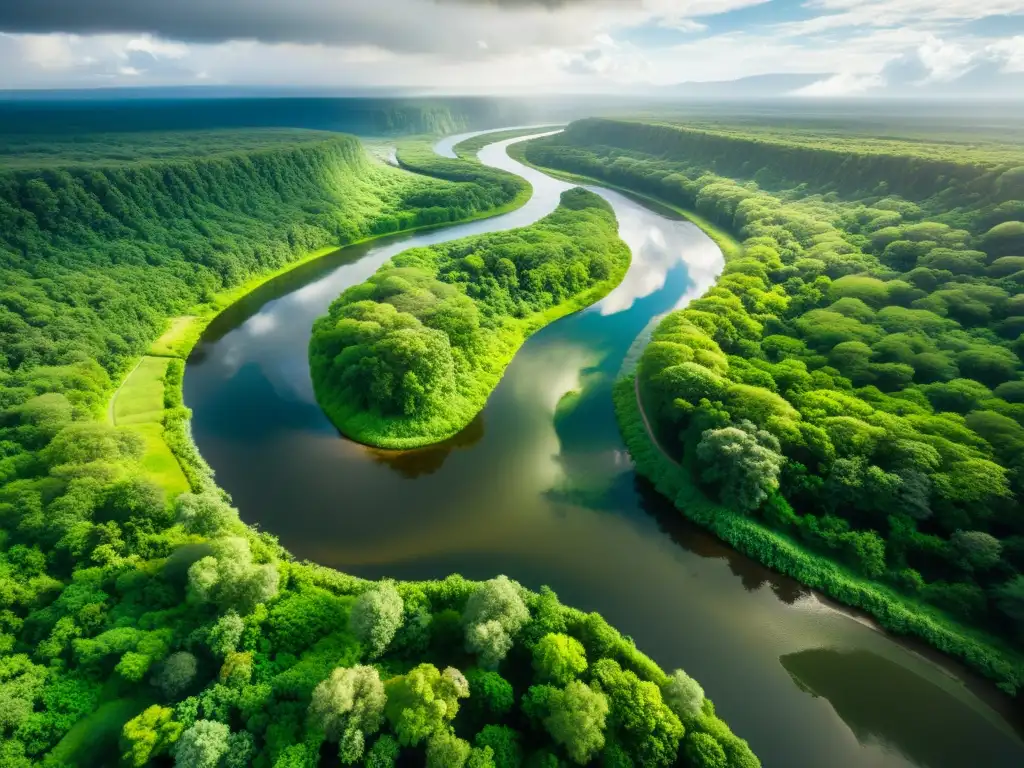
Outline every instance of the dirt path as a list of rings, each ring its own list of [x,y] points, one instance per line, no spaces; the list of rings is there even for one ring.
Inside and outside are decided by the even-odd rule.
[[[124,376],[119,385],[112,395],[108,405],[108,419],[113,426],[116,426],[115,411],[115,406],[117,398],[125,384],[143,362],[146,356],[142,356],[130,372]]]
[[[639,385],[639,379],[638,375],[634,375],[634,388],[636,400],[639,412],[642,418],[645,428],[650,439],[653,444],[666,459],[676,466],[680,466],[679,462],[674,459],[661,445],[656,437],[644,408],[640,394]]]

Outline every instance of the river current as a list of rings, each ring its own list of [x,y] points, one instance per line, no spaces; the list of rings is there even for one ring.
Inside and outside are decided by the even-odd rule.
[[[614,207],[622,237],[632,249],[632,264],[622,284],[605,299],[538,332],[522,347],[483,411],[464,431],[441,446],[410,452],[379,451],[343,439],[316,405],[308,370],[307,347],[313,322],[343,289],[364,280],[389,258],[404,249],[529,224],[553,210],[568,184],[517,163],[505,151],[516,139],[489,145],[479,154],[482,162],[524,176],[535,190],[526,206],[502,216],[338,250],[268,283],[214,321],[188,362],[184,387],[198,446],[247,521],[274,533],[293,554],[364,577],[439,578],[455,571],[479,580],[504,573],[531,588],[549,584],[568,605],[599,612],[667,670],[682,667],[699,680],[735,732],[748,740],[765,765],[790,768],[1024,766],[1024,741],[1009,723],[1017,716],[989,687],[923,649],[896,640],[792,581],[772,573],[694,527],[636,475],[617,429],[611,399],[611,385],[635,343],[658,317],[706,291],[722,268],[721,251],[697,227],[609,190],[590,186]],[[446,156],[465,135],[444,139],[435,149]]]

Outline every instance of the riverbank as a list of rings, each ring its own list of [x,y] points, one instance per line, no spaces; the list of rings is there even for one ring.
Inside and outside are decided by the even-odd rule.
[[[338,251],[392,237],[399,237],[499,216],[521,208],[532,198],[533,190],[528,181],[522,180],[524,186],[514,198],[505,204],[456,221],[423,225],[366,237],[343,244],[327,246],[310,252],[273,271],[252,277],[234,288],[216,293],[210,300],[194,307],[186,314],[168,319],[168,327],[150,346],[146,355],[140,356],[111,394],[106,408],[107,420],[118,426],[115,410],[118,402],[136,394],[151,401],[147,407],[145,423],[125,421],[121,422],[143,437],[146,447],[143,464],[150,478],[162,486],[171,498],[190,488],[195,491],[215,489],[212,470],[202,458],[191,437],[188,409],[184,407],[182,388],[184,364],[206,329],[219,315],[263,286],[297,269]],[[159,363],[147,365],[146,360],[180,360],[180,369],[166,365],[157,376],[136,377],[141,367],[149,368]],[[178,468],[168,463],[172,456]],[[155,407],[156,401],[163,401],[159,408]]]
[[[333,424],[347,437],[363,444],[392,450],[422,448],[445,441],[464,429],[480,412],[520,348],[531,335],[559,319],[586,308],[608,295],[624,278],[631,262],[630,249],[618,238],[618,223],[610,206],[598,196],[578,188],[564,192],[558,209],[528,227],[446,243],[397,256],[359,286],[346,289],[314,327],[310,348],[310,364],[316,399]],[[553,298],[569,294],[565,300],[544,308]]]
[[[526,142],[510,145],[508,154],[518,161],[529,167],[558,179],[574,184],[598,186],[616,191],[655,210],[668,211],[689,221],[698,227],[718,245],[726,259],[742,256],[743,246],[732,234],[695,212],[678,206],[662,199],[649,195],[596,178],[537,165],[529,161],[525,155]],[[459,152],[460,143],[455,149]]]
[[[1024,747],[1003,724],[1002,711],[972,692],[1000,696],[990,682],[946,658],[941,665],[917,643],[908,643],[823,606],[792,579],[777,575],[687,519],[635,472],[614,415],[612,385],[633,342],[652,319],[669,311],[721,268],[722,255],[702,231],[676,216],[662,216],[617,193],[605,190],[635,259],[622,291],[591,310],[562,319],[532,337],[516,355],[480,418],[451,444],[398,454],[377,452],[341,439],[316,403],[306,372],[309,328],[346,287],[358,284],[399,250],[463,234],[452,230],[375,249],[363,259],[301,272],[266,289],[212,326],[189,361],[186,388],[197,443],[249,521],[274,534],[294,554],[363,578],[436,579],[455,571],[475,580],[506,572],[534,589],[547,583],[569,604],[598,612],[630,635],[667,670],[678,666],[696,671],[725,718],[748,739],[769,766],[860,768],[883,761],[892,768],[959,768],[967,754],[990,766],[1017,766]],[[842,653],[817,670],[812,694],[779,661],[822,647],[882,660],[899,673],[867,677]],[[482,150],[481,161],[523,173],[534,183],[537,199],[512,217],[522,226],[566,185],[508,159],[502,147]],[[842,694],[852,686],[870,687],[876,699],[899,702],[908,715],[876,724],[871,696],[851,702]],[[916,745],[927,738],[939,756],[919,761]],[[510,226],[504,219],[473,226],[467,234]],[[581,393],[559,408],[560,396],[573,389]],[[302,488],[302,504],[295,504],[294,488]]]
[[[785,574],[845,605],[865,611],[890,633],[915,637],[954,658],[996,683],[1000,689],[1014,697],[1024,684],[1024,656],[994,636],[969,628],[932,606],[917,603],[877,582],[865,580],[836,562],[807,550],[802,544],[754,520],[740,515],[709,499],[690,478],[688,463],[677,464],[662,450],[645,420],[633,374],[627,374],[615,387],[615,410],[625,441],[639,473],[653,483],[685,517],[707,529],[740,552],[778,572]],[[589,177],[531,164],[525,157],[525,143],[512,146],[520,162],[564,180],[608,187],[673,210],[697,225],[720,246],[727,262],[742,255],[744,246],[729,233],[700,216],[658,198]]]

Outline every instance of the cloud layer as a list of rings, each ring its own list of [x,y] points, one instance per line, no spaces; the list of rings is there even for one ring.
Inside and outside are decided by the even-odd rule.
[[[914,90],[935,93],[971,79],[973,90],[1024,71],[1024,0],[287,0],[0,0],[0,87],[71,87],[92,85],[213,83],[339,86],[404,86],[466,92],[513,90],[524,92],[570,90],[635,92],[681,82],[716,81],[770,74],[825,75],[795,90],[799,96],[838,96]]]

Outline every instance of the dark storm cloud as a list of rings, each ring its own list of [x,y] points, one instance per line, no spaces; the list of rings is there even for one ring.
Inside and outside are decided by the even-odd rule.
[[[314,43],[348,45],[369,44],[393,50],[414,52],[449,51],[467,44],[467,35],[518,32],[517,28],[502,29],[502,22],[527,10],[552,15],[569,8],[584,6],[636,6],[633,0],[409,0],[175,0],[0,0],[0,31],[19,33],[65,32],[79,34],[122,33],[148,33],[165,38],[195,43],[212,43],[230,40],[256,40],[269,43]],[[540,39],[517,42],[556,42],[559,29],[535,30]]]

